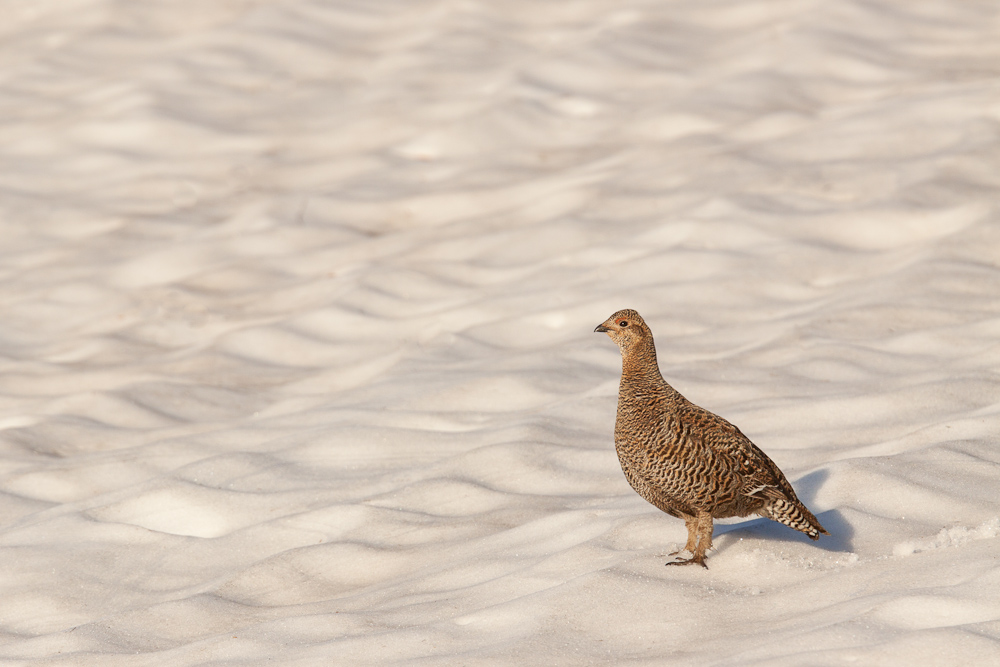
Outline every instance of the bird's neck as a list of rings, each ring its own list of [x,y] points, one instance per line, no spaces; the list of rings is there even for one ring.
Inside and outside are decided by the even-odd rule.
[[[622,380],[623,387],[627,384],[635,388],[646,387],[661,387],[666,384],[661,375],[658,366],[654,344],[650,337],[636,342],[627,349],[622,350],[623,365]]]

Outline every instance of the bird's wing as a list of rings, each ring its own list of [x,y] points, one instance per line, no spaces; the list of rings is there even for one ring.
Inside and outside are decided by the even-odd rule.
[[[745,496],[763,499],[795,498],[794,490],[776,464],[748,438],[736,429],[739,436],[738,441],[729,451],[738,471],[738,476],[741,480],[740,493]]]
[[[795,498],[794,491],[782,472],[772,460],[733,424],[709,411],[699,408],[700,418],[705,425],[704,431],[706,444],[720,461],[723,472],[734,486],[732,490],[741,495],[758,498]]]
[[[657,435],[647,446],[639,448],[633,453],[631,462],[643,482],[665,496],[687,507],[711,504],[724,497],[732,497],[738,494],[743,485],[740,462],[731,448],[716,442],[719,438],[713,436],[714,425],[707,423],[704,415],[715,416],[699,409],[699,413],[692,415],[682,413],[665,416]],[[730,429],[738,433],[730,424]]]

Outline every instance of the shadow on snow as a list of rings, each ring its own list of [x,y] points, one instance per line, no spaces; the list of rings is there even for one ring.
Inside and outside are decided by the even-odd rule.
[[[713,538],[717,539],[725,535],[728,539],[718,546],[724,547],[733,539],[757,539],[807,543],[823,550],[833,552],[852,552],[854,530],[837,509],[814,514],[830,535],[821,535],[818,541],[812,541],[804,534],[769,519],[759,518],[732,524],[716,524]],[[818,470],[800,479],[793,485],[799,498],[809,508],[818,489],[829,475],[828,471]]]

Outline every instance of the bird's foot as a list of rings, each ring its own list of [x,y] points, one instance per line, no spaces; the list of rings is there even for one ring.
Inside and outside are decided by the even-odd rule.
[[[677,550],[678,551],[671,552],[665,555],[671,557],[675,557],[686,552],[693,554],[695,549],[689,544],[684,547]]]
[[[694,555],[687,559],[676,559],[665,563],[666,566],[674,566],[698,564],[708,570],[708,566],[704,555],[698,556],[699,555]]]

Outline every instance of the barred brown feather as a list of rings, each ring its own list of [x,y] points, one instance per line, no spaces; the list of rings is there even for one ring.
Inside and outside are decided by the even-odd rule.
[[[705,553],[711,546],[713,519],[756,514],[776,521],[806,534],[814,541],[821,534],[829,534],[798,499],[792,487],[778,467],[736,427],[724,419],[692,403],[666,383],[659,372],[652,335],[648,327],[635,310],[619,310],[594,331],[606,333],[619,346],[623,361],[615,433],[616,452],[626,478],[639,495],[666,513],[684,520],[688,530],[688,539],[684,549],[693,553],[690,559],[672,561],[667,564],[705,564]]]

